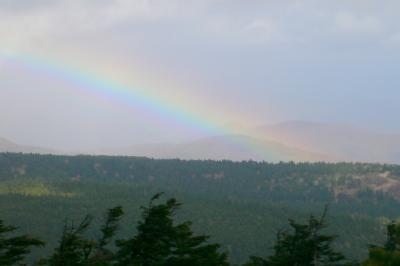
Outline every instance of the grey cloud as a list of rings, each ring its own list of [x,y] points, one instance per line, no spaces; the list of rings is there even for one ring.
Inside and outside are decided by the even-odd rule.
[[[57,1],[47,0],[33,0],[25,1],[5,0],[0,0],[0,11],[16,12],[17,11],[28,11],[32,9],[35,9],[40,8],[46,6],[52,5],[57,3]]]
[[[397,116],[400,110],[395,102],[400,96],[394,89],[400,86],[397,75],[400,56],[398,50],[399,36],[398,15],[400,1],[323,1],[315,0],[293,1],[170,0],[166,1],[127,0],[101,1],[62,0],[0,1],[0,47],[40,56],[44,54],[56,61],[70,59],[84,69],[86,61],[98,66],[113,61],[116,73],[121,69],[134,72],[137,66],[152,79],[167,83],[172,80],[185,88],[170,93],[192,93],[200,96],[195,99],[208,108],[215,101],[220,110],[233,110],[260,123],[295,119],[302,120],[335,121],[400,129]],[[35,77],[8,69],[0,67],[1,80],[0,87],[0,136],[11,136],[26,143],[39,145],[47,141],[53,146],[69,147],[73,141],[78,146],[86,144],[94,146],[116,136],[111,144],[134,143],[160,141],[160,131],[166,139],[187,138],[185,129],[169,128],[160,121],[147,122],[136,113],[130,113],[111,106],[105,106],[81,95],[72,94],[63,100],[53,89],[60,84],[47,84],[45,77]],[[66,115],[63,110],[74,104],[74,110]],[[233,119],[232,123],[252,123]],[[47,97],[37,97],[38,90]],[[43,118],[36,124],[35,117]],[[17,101],[18,94],[24,99]],[[149,120],[156,120],[151,114]],[[53,136],[45,136],[46,131]]]

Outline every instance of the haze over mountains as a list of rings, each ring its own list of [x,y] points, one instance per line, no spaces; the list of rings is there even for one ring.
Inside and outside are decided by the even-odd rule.
[[[2,150],[31,152],[33,147],[21,147],[21,143],[52,148],[61,151],[74,150],[85,153],[101,152],[164,157],[287,160],[311,160],[320,159],[400,162],[398,136],[341,126],[291,122],[238,132],[238,136],[214,136],[231,128],[224,123],[255,125],[290,120],[336,122],[400,132],[399,114],[400,82],[398,74],[400,31],[397,21],[400,1],[368,1],[368,3],[307,1],[257,1],[251,5],[243,1],[123,1],[119,0],[99,1],[2,1],[1,7],[0,42],[0,136],[20,145],[4,144]],[[170,141],[176,144],[128,146],[139,144]],[[209,134],[206,139],[196,139],[205,132]],[[125,147],[107,151],[105,147]],[[208,147],[199,147],[201,142]],[[247,148],[257,146],[255,150]]]
[[[155,158],[171,158],[194,159],[206,159],[221,160],[226,159],[238,161],[246,160],[269,161],[277,162],[278,161],[309,161],[328,160],[333,159],[327,156],[291,147],[275,141],[243,135],[225,135],[221,136],[209,137],[189,142],[172,144],[168,143],[130,146],[123,149],[107,150],[100,152],[96,152],[96,154],[121,155],[126,155],[143,156]]]
[[[175,143],[157,143],[133,145],[128,145],[124,147],[107,149],[100,147],[94,150],[84,150],[68,153],[75,154],[81,153],[88,154],[95,154],[141,156],[157,158],[204,159],[210,159],[219,160],[226,159],[238,161],[245,160],[270,161],[274,162],[283,161],[352,161],[394,163],[400,163],[400,134],[389,134],[361,129],[347,125],[314,123],[297,121],[269,125],[262,126],[255,129],[247,130],[244,134],[212,136],[187,142]],[[0,139],[0,151],[49,154],[65,154],[69,152],[37,147],[20,145],[4,139]]]
[[[26,145],[21,145],[0,137],[0,152],[9,152],[24,153],[28,153],[49,154],[59,154],[62,153],[55,150],[32,146]]]
[[[264,126],[257,129],[256,135],[265,136],[271,139],[296,148],[329,155],[340,160],[351,161],[398,163],[400,162],[400,134],[391,134],[367,130],[354,127],[347,125],[313,123],[296,121],[282,123],[270,126]]]

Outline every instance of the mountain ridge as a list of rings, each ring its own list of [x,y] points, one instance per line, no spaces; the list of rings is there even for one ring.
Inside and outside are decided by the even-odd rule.
[[[208,137],[184,143],[171,143],[143,145],[133,145],[121,150],[111,150],[99,152],[94,152],[95,154],[104,153],[108,155],[122,155],[143,156],[155,158],[170,158],[193,159],[228,160],[241,161],[249,160],[264,161],[312,161],[333,160],[333,158],[326,155],[309,152],[287,146],[277,142],[259,139],[253,137],[244,135],[223,135],[219,136]]]
[[[47,154],[64,154],[61,152],[59,152],[55,150],[41,147],[26,145],[24,145],[18,144],[5,138],[0,137],[0,152],[7,152],[26,153]]]
[[[164,159],[169,158],[192,159],[229,160],[239,161],[248,160],[277,162],[282,161],[309,161],[313,162],[318,161],[336,162],[340,161],[380,163],[400,163],[400,134],[392,133],[384,133],[356,127],[344,124],[334,124],[299,121],[287,121],[282,123],[263,125],[238,133],[227,135],[208,136],[190,141],[172,143],[168,142],[127,145],[116,148],[105,148],[101,147],[89,150],[65,151],[18,144],[0,137],[0,152],[14,152],[48,154],[70,154],[115,155],[140,156]]]
[[[344,124],[330,124],[296,121],[270,125],[261,126],[255,129],[253,134],[259,137],[274,140],[296,148],[303,149],[313,152],[327,154],[336,157],[341,158],[346,161],[379,162],[382,163],[400,163],[400,134],[379,132],[367,129],[364,129]]]

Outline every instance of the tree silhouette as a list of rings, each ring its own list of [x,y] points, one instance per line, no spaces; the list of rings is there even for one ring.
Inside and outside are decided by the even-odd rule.
[[[369,256],[367,260],[361,265],[366,266],[395,266],[400,265],[400,224],[393,221],[387,225],[386,230],[387,228],[387,241],[383,247],[372,246],[369,250]]]
[[[118,227],[118,222],[123,214],[122,207],[119,206],[108,210],[104,224],[101,228],[101,237],[97,240],[85,238],[84,234],[90,226],[92,221],[92,217],[87,215],[77,227],[72,223],[65,223],[61,239],[57,248],[51,258],[46,261],[42,261],[40,265],[63,266],[81,266],[102,266],[111,265],[114,254],[108,249],[106,247],[112,240]]]
[[[216,265],[228,265],[226,254],[217,252],[220,246],[217,244],[206,244],[208,236],[194,236],[190,228],[191,222],[186,222],[176,225],[174,223],[174,219],[175,213],[181,205],[176,199],[172,198],[162,204],[154,205],[155,201],[159,199],[162,194],[161,192],[152,197],[148,207],[142,207],[142,219],[137,226],[137,235],[131,239],[117,241],[117,245],[120,249],[116,257],[118,261],[118,265],[124,266],[131,265],[149,266],[164,265],[194,265],[207,265],[211,266]]]
[[[271,266],[305,266],[340,265],[348,265],[342,261],[344,261],[344,256],[339,252],[333,250],[332,244],[336,237],[337,236],[325,234],[321,232],[327,225],[325,221],[327,212],[327,207],[320,218],[311,215],[306,224],[300,224],[291,219],[289,220],[290,230],[280,230],[277,234],[277,240],[274,249],[274,254],[266,259],[258,257],[252,257],[247,265],[256,266],[266,265]]]
[[[20,263],[26,257],[24,256],[30,253],[32,247],[39,247],[44,245],[44,242],[36,238],[32,237],[28,235],[12,236],[7,235],[14,235],[14,232],[17,228],[13,226],[6,226],[2,220],[0,220],[0,265],[4,266],[13,265]]]

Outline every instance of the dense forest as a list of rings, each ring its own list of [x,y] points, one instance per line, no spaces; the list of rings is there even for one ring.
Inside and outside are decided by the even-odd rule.
[[[124,213],[123,208],[119,206],[109,209],[106,214],[99,233],[94,237],[89,237],[85,234],[94,218],[88,214],[78,225],[71,221],[65,221],[60,239],[52,254],[47,257],[35,260],[32,265],[40,266],[145,266],[226,266],[233,265],[229,262],[227,252],[220,252],[220,244],[208,243],[208,235],[195,235],[191,228],[193,222],[187,221],[177,224],[174,218],[181,205],[175,198],[171,198],[164,203],[158,204],[157,201],[163,193],[158,193],[151,198],[149,205],[141,207],[141,219],[136,226],[136,233],[132,238],[114,240],[115,235],[119,228],[119,222]],[[243,266],[316,266],[320,265],[333,266],[395,266],[400,264],[400,224],[394,221],[390,222],[387,226],[387,238],[384,246],[370,246],[368,258],[361,263],[347,260],[343,254],[331,247],[337,236],[321,232],[326,228],[327,207],[320,218],[310,215],[307,222],[302,224],[290,219],[290,229],[282,229],[278,231],[272,254],[266,257],[251,256]],[[7,266],[20,265],[32,248],[44,246],[45,242],[29,235],[15,235],[16,227],[5,225],[0,219],[0,265]]]
[[[117,240],[140,237],[140,226],[145,220],[144,210],[139,206],[148,206],[151,197],[161,191],[165,192],[164,198],[178,198],[184,204],[173,217],[176,225],[185,225],[183,231],[193,237],[198,236],[198,244],[212,250],[214,257],[220,258],[223,263],[258,265],[285,265],[281,264],[265,264],[277,254],[277,248],[292,236],[314,226],[318,226],[318,217],[323,217],[330,225],[322,230],[332,256],[345,257],[344,263],[355,261],[365,261],[374,251],[370,246],[383,247],[374,249],[379,256],[396,252],[397,247],[391,247],[385,233],[400,214],[400,166],[392,165],[349,163],[276,163],[256,162],[159,160],[131,157],[30,155],[5,153],[0,155],[0,210],[1,228],[11,225],[18,227],[18,233],[36,236],[47,243],[44,247],[38,242],[30,243],[41,246],[32,250],[25,259],[31,263],[44,258],[55,259],[63,237],[76,231],[89,213],[93,217],[83,231],[87,239],[97,239],[99,227],[104,229],[103,213],[107,209],[113,210],[119,205],[125,214],[118,218],[118,230],[112,233]],[[122,252],[123,242],[106,239],[112,253]],[[94,243],[91,252],[98,252],[99,241]],[[86,239],[78,235],[79,239],[86,243]],[[154,206],[167,206],[168,202]],[[325,205],[329,211],[324,213]]]

